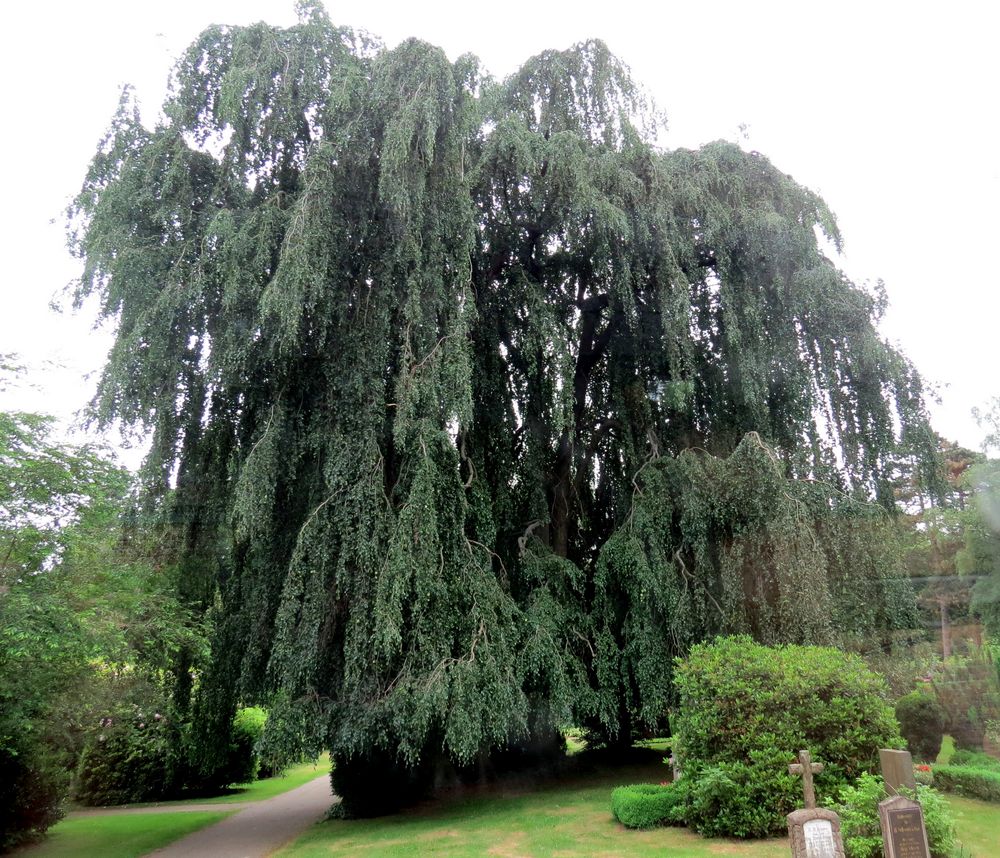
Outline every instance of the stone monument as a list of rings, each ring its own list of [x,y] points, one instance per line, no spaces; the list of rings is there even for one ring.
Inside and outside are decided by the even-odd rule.
[[[897,795],[881,801],[878,808],[883,840],[885,858],[929,858],[930,854],[927,836],[921,807],[919,802]]]
[[[904,750],[886,749],[879,749],[879,755],[880,763],[886,790],[889,796],[898,795],[901,787],[912,791],[916,789],[912,758],[910,752]]]
[[[787,822],[790,844],[793,858],[845,858],[839,818],[834,811],[816,807],[813,775],[823,770],[823,763],[813,763],[808,750],[800,750],[798,757],[799,762],[788,766],[789,774],[802,775],[805,808],[788,814]]]

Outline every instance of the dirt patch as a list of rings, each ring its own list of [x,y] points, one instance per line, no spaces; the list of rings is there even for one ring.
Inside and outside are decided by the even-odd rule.
[[[496,844],[488,850],[487,854],[501,858],[522,858],[529,853],[524,850],[523,842],[526,836],[525,832],[521,831],[517,831],[510,834],[502,841]]]
[[[465,836],[465,833],[452,829],[436,829],[434,830],[417,836],[411,839],[424,842],[441,839],[456,839]]]

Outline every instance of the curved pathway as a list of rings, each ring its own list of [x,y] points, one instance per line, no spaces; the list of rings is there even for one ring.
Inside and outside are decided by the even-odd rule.
[[[297,788],[263,801],[225,804],[204,804],[183,806],[184,810],[242,809],[228,817],[178,840],[171,844],[150,854],[158,858],[264,858],[296,838],[312,824],[322,819],[334,801],[329,774],[325,774]],[[151,808],[142,808],[142,812],[158,812]],[[174,806],[169,810],[176,811],[182,807]]]

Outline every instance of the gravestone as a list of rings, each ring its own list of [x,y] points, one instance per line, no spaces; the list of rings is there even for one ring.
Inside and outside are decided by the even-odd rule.
[[[891,796],[898,795],[901,787],[911,790],[916,790],[916,785],[911,754],[906,750],[880,749],[879,754],[881,768],[887,793]]]
[[[845,858],[845,854],[840,829],[840,820],[835,812],[822,808],[807,808],[792,812],[786,817],[791,849],[793,858]]]
[[[883,839],[885,858],[929,858],[930,854],[921,806],[918,802],[898,795],[879,802],[878,809]]]
[[[675,755],[671,754],[669,760],[672,771],[672,780],[675,782],[681,779],[682,775],[682,767],[678,759]]]
[[[803,776],[803,790],[806,807],[788,814],[787,821],[790,845],[793,858],[846,858],[840,830],[840,820],[836,813],[828,809],[816,807],[813,775],[823,770],[823,763],[813,763],[808,750],[801,750],[798,756],[799,762],[788,766],[789,774]]]

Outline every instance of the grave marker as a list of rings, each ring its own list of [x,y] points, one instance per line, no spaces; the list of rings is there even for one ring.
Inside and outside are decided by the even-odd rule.
[[[915,791],[916,786],[911,753],[905,750],[879,749],[880,764],[887,793],[891,796],[898,795],[901,787]]]
[[[918,802],[896,795],[880,802],[878,807],[883,839],[885,858],[929,858],[930,854],[921,806]]]
[[[808,750],[801,750],[798,755],[799,763],[789,765],[788,770],[791,775],[802,775],[805,804],[806,808],[815,808],[816,804],[812,775],[820,773],[824,767],[824,763],[811,763],[811,756]]]
[[[789,774],[802,775],[805,808],[788,814],[787,819],[789,838],[793,858],[846,858],[840,830],[840,820],[836,813],[828,809],[816,807],[813,775],[822,771],[824,764],[812,762],[808,750],[801,750],[798,756],[799,762],[788,766]]]

